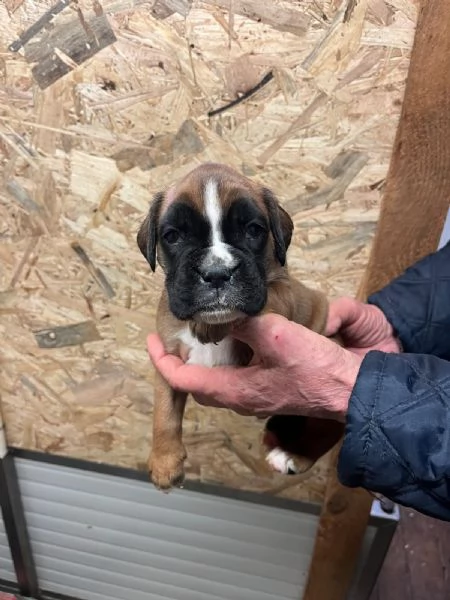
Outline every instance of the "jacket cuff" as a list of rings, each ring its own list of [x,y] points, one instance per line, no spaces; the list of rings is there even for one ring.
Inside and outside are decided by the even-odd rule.
[[[349,402],[344,438],[338,459],[338,476],[341,483],[348,487],[358,487],[380,493],[403,505],[411,506],[429,515],[450,520],[450,511],[448,499],[450,434],[447,425],[450,413],[450,371],[449,362],[430,355],[385,353],[371,350],[363,359]]]
[[[379,394],[380,382],[383,376],[385,357],[384,353],[373,351],[366,354],[363,360],[349,401],[344,438],[338,460],[338,476],[341,483],[348,487],[366,487],[365,483],[367,467],[370,458],[372,443],[372,421]]]
[[[421,423],[421,442],[422,444],[432,429],[437,430],[439,420],[443,418],[440,411],[438,419],[435,411],[424,424],[427,412],[427,404],[423,398],[430,394],[427,379],[419,375],[425,368],[423,363],[427,358],[405,354],[391,354],[378,351],[371,351],[364,357],[349,403],[344,439],[338,462],[338,474],[342,484],[351,487],[361,487],[383,493],[412,484],[414,480],[410,466],[406,464],[404,457],[408,457],[409,463],[416,465],[416,478],[429,478],[428,474],[422,473],[423,461],[421,457],[424,445],[418,444],[412,447],[409,429],[414,429]],[[415,366],[411,365],[411,359],[415,360]]]

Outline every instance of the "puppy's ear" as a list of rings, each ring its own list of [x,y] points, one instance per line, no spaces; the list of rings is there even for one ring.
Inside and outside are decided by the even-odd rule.
[[[291,241],[294,226],[291,217],[282,207],[269,189],[263,188],[263,199],[268,212],[271,230],[274,239],[275,247],[275,255],[282,266],[284,266],[286,259],[286,253]]]
[[[137,237],[137,243],[140,250],[149,263],[152,270],[154,272],[156,268],[156,260],[157,234],[160,210],[164,197],[164,193],[157,193],[153,199],[149,211],[138,232]]]

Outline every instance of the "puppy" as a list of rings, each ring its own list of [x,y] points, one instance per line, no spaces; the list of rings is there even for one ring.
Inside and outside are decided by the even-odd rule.
[[[157,311],[157,330],[168,352],[180,356],[190,364],[217,365],[247,365],[253,356],[248,346],[229,337],[230,327],[237,320],[271,312],[276,313],[320,333],[324,331],[328,310],[327,299],[321,292],[309,289],[289,275],[286,263],[286,253],[291,241],[294,223],[269,190],[222,164],[206,163],[195,169],[168,190],[157,194],[152,201],[149,212],[138,232],[137,244],[154,272],[158,262],[165,274],[165,285]],[[267,420],[264,438],[270,468],[283,473],[297,473],[306,471],[339,440],[343,431],[342,425],[336,422],[295,416],[276,416]],[[186,452],[182,440],[182,424],[187,394],[173,390],[156,372],[153,419],[153,441],[149,467],[152,481],[156,487],[165,490],[183,483]]]

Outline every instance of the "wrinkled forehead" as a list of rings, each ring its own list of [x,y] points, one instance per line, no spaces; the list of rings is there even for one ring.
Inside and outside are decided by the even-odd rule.
[[[259,186],[230,168],[225,166],[211,164],[200,167],[191,172],[175,185],[167,191],[162,212],[166,211],[174,202],[181,202],[188,205],[201,214],[207,216],[211,211],[219,207],[224,213],[236,200],[243,199],[253,202],[261,211],[266,212]]]

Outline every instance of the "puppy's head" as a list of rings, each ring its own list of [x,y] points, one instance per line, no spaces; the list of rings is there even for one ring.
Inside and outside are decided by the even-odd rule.
[[[170,309],[179,320],[193,320],[209,324],[228,323],[244,315],[253,316],[263,310],[267,297],[268,279],[285,266],[286,252],[291,240],[293,225],[291,218],[281,207],[271,192],[224,165],[208,163],[195,169],[167,192],[157,194],[153,200],[149,212],[138,233],[137,240],[140,249],[154,272],[157,261],[165,272]]]

